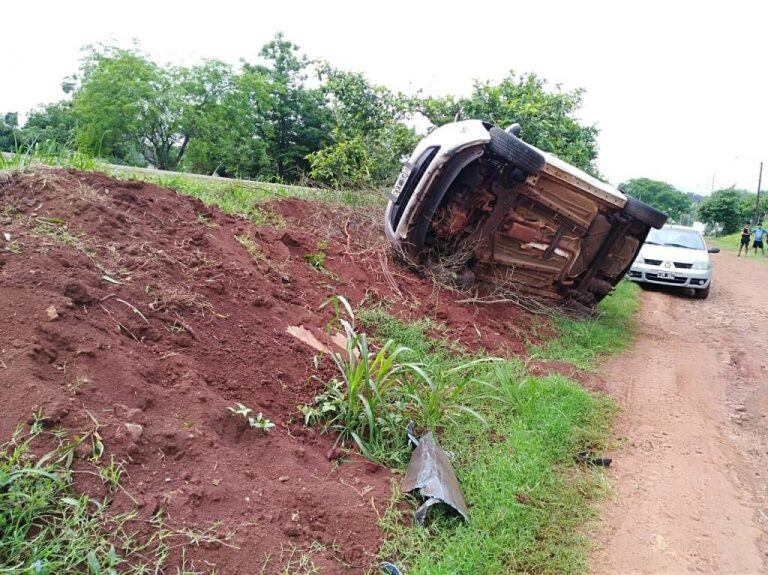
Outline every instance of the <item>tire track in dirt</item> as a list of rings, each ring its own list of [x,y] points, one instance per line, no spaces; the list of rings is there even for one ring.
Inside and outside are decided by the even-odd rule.
[[[604,371],[608,391],[616,398],[622,409],[617,430],[623,444],[611,470],[614,496],[603,508],[603,523],[597,534],[601,547],[592,555],[592,573],[766,573],[766,525],[768,502],[764,474],[768,472],[768,380],[763,332],[768,315],[761,310],[768,280],[768,266],[724,252],[715,257],[715,282],[708,300],[696,300],[679,293],[654,290],[644,291],[638,319],[638,337],[629,351],[606,364]]]

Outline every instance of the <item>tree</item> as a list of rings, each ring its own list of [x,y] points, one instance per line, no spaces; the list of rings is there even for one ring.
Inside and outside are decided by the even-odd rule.
[[[268,78],[263,71],[249,67],[238,74],[232,74],[230,82],[230,89],[225,92],[218,103],[207,110],[206,114],[200,116],[197,126],[197,135],[191,142],[188,148],[185,166],[193,171],[226,176],[255,177],[269,171],[270,163],[267,154],[267,143],[263,133],[264,115],[269,102]]]
[[[120,162],[135,158],[138,154],[139,141],[142,130],[141,118],[145,108],[151,107],[159,90],[161,71],[141,53],[110,47],[98,49],[90,47],[82,63],[79,73],[76,77],[80,84],[73,88],[73,109],[78,125],[75,134],[76,148],[82,152]]]
[[[743,222],[755,222],[755,211],[757,200],[756,194],[742,190],[740,190],[742,197],[740,207]],[[760,195],[760,201],[757,219],[758,222],[763,221],[768,210],[768,194],[763,190]]]
[[[693,207],[690,197],[666,182],[643,178],[635,178],[627,181],[619,185],[619,189],[627,195],[637,198],[650,205],[666,213],[672,221],[680,223],[683,217],[691,214]]]
[[[323,80],[322,89],[332,114],[333,140],[328,146],[308,156],[311,166],[310,176],[314,179],[333,186],[362,185],[383,182],[393,177],[400,168],[400,158],[410,153],[415,145],[417,138],[413,130],[403,123],[410,112],[409,100],[401,95],[396,95],[386,88],[370,84],[362,74],[336,70],[326,64],[320,71],[320,76]]]
[[[528,74],[518,77],[512,71],[500,83],[476,82],[472,93],[467,97],[456,98],[452,96],[436,98],[426,98],[416,103],[419,109],[435,126],[453,121],[457,114],[465,118],[482,119],[504,128],[513,123],[519,123],[522,127],[521,138],[532,144],[556,155],[576,166],[592,173],[597,173],[594,162],[597,156],[597,127],[581,125],[575,116],[581,106],[583,90],[564,91],[557,85],[554,90],[547,90],[546,81],[533,74]]]
[[[306,74],[309,64],[307,57],[298,55],[299,47],[285,39],[281,32],[261,49],[260,56],[268,63],[266,67],[244,64],[244,73],[265,73],[268,80],[267,86],[268,92],[267,105],[263,113],[264,121],[260,133],[267,146],[267,154],[274,168],[274,174],[281,179],[296,179],[309,169],[308,155],[326,146],[330,140],[330,117],[322,91],[305,87]]]
[[[698,207],[698,215],[701,220],[711,226],[721,226],[724,234],[736,233],[746,221],[742,209],[745,191],[731,188],[714,191],[711,196],[702,200]]]
[[[158,65],[137,51],[109,47],[98,50],[91,49],[82,64],[79,77],[80,84],[73,91],[73,107],[77,124],[74,141],[80,151],[125,162],[138,154],[147,162],[161,169],[173,169],[178,166],[209,109],[217,105],[226,89],[228,78],[226,66],[218,62],[209,62],[190,68]]]
[[[5,151],[15,151],[18,139],[18,114],[14,113],[0,113],[0,152]]]
[[[76,122],[71,100],[63,100],[62,101],[40,107],[30,113],[22,131],[22,138],[25,144],[30,145],[48,143],[58,150],[72,149],[74,142]]]

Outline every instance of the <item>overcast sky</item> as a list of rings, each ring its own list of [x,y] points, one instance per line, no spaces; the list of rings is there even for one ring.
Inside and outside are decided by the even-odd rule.
[[[568,88],[583,87],[586,91],[581,118],[600,127],[598,168],[612,183],[643,176],[667,181],[686,191],[709,193],[714,176],[714,188],[735,185],[753,190],[757,187],[758,158],[768,160],[768,40],[765,33],[768,16],[768,2],[734,0],[719,2],[542,0],[462,3],[409,0],[352,1],[282,0],[271,2],[137,0],[122,2],[75,0],[0,3],[0,16],[4,53],[0,69],[0,111],[26,112],[37,104],[61,99],[60,81],[76,69],[82,45],[107,41],[127,46],[133,37],[157,60],[190,63],[205,57],[237,63],[239,59],[256,60],[259,48],[280,30],[312,58],[326,59],[338,67],[363,72],[372,80],[398,90],[431,94],[467,93],[474,79],[500,79],[507,71],[532,72]]]

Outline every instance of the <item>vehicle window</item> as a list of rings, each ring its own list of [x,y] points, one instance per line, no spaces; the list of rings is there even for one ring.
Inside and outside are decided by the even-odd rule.
[[[687,248],[689,249],[702,250],[706,249],[703,239],[697,231],[691,230],[669,228],[665,228],[659,229],[651,229],[645,242],[651,244]]]

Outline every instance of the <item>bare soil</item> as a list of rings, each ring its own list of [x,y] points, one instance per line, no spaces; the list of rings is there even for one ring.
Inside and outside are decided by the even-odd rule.
[[[96,418],[109,455],[128,462],[123,485],[138,501],[143,520],[162,511],[173,527],[215,528],[222,537],[232,532],[231,546],[215,544],[190,550],[196,565],[228,574],[277,573],[292,550],[314,548],[313,561],[321,573],[359,573],[372,563],[382,538],[376,523],[387,507],[394,473],[351,453],[339,461],[330,452],[336,437],[303,427],[297,406],[310,401],[333,372],[327,358],[314,368],[314,350],[285,332],[289,326],[304,326],[322,340],[331,312],[318,306],[333,294],[345,294],[355,305],[384,303],[403,318],[431,317],[445,325],[451,337],[469,347],[516,354],[524,350],[533,320],[514,306],[455,304],[462,296],[401,269],[391,261],[378,225],[379,215],[295,200],[281,200],[263,208],[285,218],[286,227],[259,226],[205,206],[199,201],[147,183],[116,180],[103,175],[41,168],[0,181],[0,233],[0,269],[0,441],[7,441],[15,427],[40,409],[51,427],[77,430],[92,427]],[[226,410],[237,402],[244,403],[278,425],[268,434],[251,430]],[[304,256],[325,251],[325,270],[311,269]],[[103,497],[97,481],[83,476],[78,487]],[[133,505],[120,491],[111,504],[117,512]],[[254,247],[251,254],[234,236],[247,237]],[[175,555],[168,572],[179,563]]]
[[[604,367],[606,386],[623,408],[619,428],[624,447],[617,452],[610,474],[615,482],[615,498],[605,505],[599,537],[602,544],[591,559],[593,573],[734,573],[766,573],[768,498],[768,362],[766,354],[766,291],[768,267],[726,251],[714,256],[715,278],[709,300],[697,300],[673,291],[646,290],[643,295],[637,340],[630,350]]]

